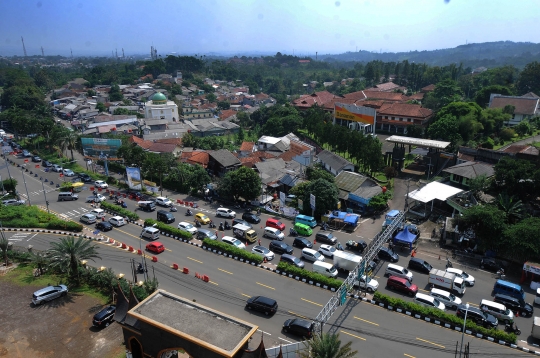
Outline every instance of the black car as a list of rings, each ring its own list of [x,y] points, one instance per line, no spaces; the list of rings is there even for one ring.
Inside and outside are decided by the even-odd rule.
[[[465,305],[458,305],[456,312],[456,315],[461,318],[464,318],[466,309],[467,311],[467,320],[471,320],[478,325],[483,326],[487,328],[497,328],[498,324],[497,318],[490,314],[485,312],[480,309],[475,307],[469,306],[468,311]]]
[[[43,167],[50,168],[48,167],[52,167],[53,164],[49,161],[47,160],[43,160],[42,163]]]
[[[293,242],[293,246],[303,249],[304,248],[312,248],[313,246],[312,242],[311,242],[307,239],[303,237],[296,237]]]
[[[378,253],[378,258],[387,261],[394,263],[399,261],[399,257],[393,250],[386,247],[381,247],[381,248]]]
[[[79,173],[78,176],[83,182],[88,183],[93,181],[92,176],[91,178],[88,174],[84,173]]]
[[[250,223],[256,224],[260,223],[261,219],[256,215],[255,214],[246,212],[242,215],[242,219]]]
[[[244,225],[250,228],[251,229],[253,229],[252,225],[246,221],[245,220],[237,219],[236,218],[232,220],[232,222],[231,226],[236,226],[234,225],[240,224]]]
[[[529,317],[533,315],[534,308],[531,304],[524,302],[524,301],[514,297],[502,294],[495,294],[493,301],[502,304],[514,312],[519,312],[519,315],[522,316]]]
[[[41,158],[39,156],[35,155],[33,156],[32,157],[32,162],[36,162],[37,163],[41,162]]]
[[[251,310],[255,310],[263,313],[268,316],[268,315],[272,315],[276,313],[278,308],[277,302],[273,299],[262,296],[255,296],[248,299],[246,303],[246,307]]]
[[[116,308],[114,305],[111,305],[101,310],[101,311],[94,315],[93,320],[92,319],[93,326],[100,328],[104,327],[108,327],[110,323],[112,323]]]
[[[113,229],[113,227],[109,222],[105,221],[101,221],[96,224],[96,228],[104,232],[107,231],[109,231]]]
[[[335,236],[329,231],[325,231],[321,230],[316,235],[315,239],[319,242],[327,243],[328,244],[332,245],[336,244],[337,240]]]
[[[483,257],[481,260],[480,264],[480,268],[496,272],[497,271],[502,268],[504,268],[502,263],[494,258],[488,257]]]
[[[311,321],[296,318],[294,319],[289,319],[284,322],[283,326],[283,330],[285,333],[289,333],[297,335],[302,337],[310,339],[312,336],[314,327],[314,323]]]
[[[429,274],[431,270],[433,267],[429,263],[422,259],[416,258],[411,258],[409,262],[408,267],[409,269],[413,269],[420,272],[427,274]]]
[[[288,254],[292,254],[293,252],[293,247],[281,241],[275,240],[273,240],[269,245],[269,249],[274,252],[277,253],[281,254],[285,253]]]
[[[355,251],[361,253],[366,249],[368,245],[367,244],[364,240],[354,241],[355,240],[350,240],[346,242],[346,247],[348,250]]]

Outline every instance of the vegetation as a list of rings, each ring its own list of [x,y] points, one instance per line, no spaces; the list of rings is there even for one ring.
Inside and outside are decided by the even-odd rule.
[[[83,226],[75,222],[61,220],[53,214],[48,213],[35,206],[28,206],[24,205],[16,206],[4,206],[0,204],[0,221],[4,227],[17,228],[37,228],[53,230],[61,230],[73,232],[82,232]]]
[[[304,340],[303,343],[306,349],[299,353],[299,357],[304,358],[344,358],[355,357],[358,352],[351,349],[352,341],[347,342],[345,345],[341,346],[341,342],[339,334],[331,334],[322,332],[321,334],[314,334],[312,340]]]
[[[327,277],[321,274],[309,271],[305,269],[299,268],[293,265],[288,264],[282,261],[280,261],[277,267],[277,270],[291,274],[294,276],[297,276],[308,281],[313,281],[313,283],[318,283],[323,286],[327,286],[330,288],[338,289],[343,283],[342,281],[334,278]]]
[[[263,258],[260,256],[252,253],[243,249],[237,248],[223,242],[206,238],[203,241],[203,245],[221,252],[223,252],[248,261],[256,263],[258,265],[263,262]]]
[[[150,226],[154,226],[162,232],[163,232],[177,238],[183,239],[190,240],[193,238],[192,234],[186,231],[167,225],[162,222],[156,220],[150,219],[146,219],[144,223],[144,227]]]
[[[227,198],[231,198],[238,202],[241,196],[244,200],[251,201],[261,194],[261,179],[257,173],[253,169],[243,166],[233,171],[228,171],[219,182],[218,192],[220,196]]]
[[[49,260],[49,267],[63,273],[67,274],[69,278],[77,282],[79,281],[79,269],[83,260],[90,260],[94,261],[95,258],[101,258],[97,253],[96,245],[89,240],[79,237],[76,241],[73,236],[69,236],[66,238],[60,238],[60,242],[52,242],[51,246],[46,255]],[[38,268],[41,266],[38,262]]]
[[[126,217],[131,220],[135,221],[139,219],[139,216],[135,213],[123,208],[119,205],[114,204],[104,201],[99,204],[102,209],[111,211],[121,216]]]

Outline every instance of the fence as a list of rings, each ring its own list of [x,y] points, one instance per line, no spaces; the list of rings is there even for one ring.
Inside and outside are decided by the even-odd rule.
[[[285,345],[278,347],[274,347],[266,349],[266,353],[269,358],[274,358],[278,357],[281,348],[282,356],[284,358],[294,358],[298,357],[299,352],[304,350],[306,348],[302,342],[297,342],[291,344]]]

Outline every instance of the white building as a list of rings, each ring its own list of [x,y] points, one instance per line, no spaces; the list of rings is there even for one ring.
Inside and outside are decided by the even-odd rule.
[[[171,122],[177,122],[179,118],[178,106],[172,101],[168,101],[165,95],[158,92],[153,95],[150,101],[145,103],[145,118],[150,119],[156,119],[167,120]]]

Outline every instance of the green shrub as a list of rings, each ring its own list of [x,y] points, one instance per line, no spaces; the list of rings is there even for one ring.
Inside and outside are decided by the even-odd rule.
[[[223,242],[206,238],[202,241],[204,245],[213,249],[224,252],[243,259],[248,261],[255,262],[257,265],[262,263],[263,258],[257,255],[245,250],[237,248]]]
[[[100,203],[100,207],[103,209],[115,212],[119,215],[127,217],[131,220],[137,220],[140,218],[137,214],[130,211],[121,207],[121,206],[113,204],[104,201]]]
[[[493,148],[495,144],[494,140],[492,138],[488,137],[482,144],[482,147],[485,148],[489,149],[493,149]]]
[[[502,140],[506,141],[509,141],[513,139],[516,134],[515,130],[511,128],[506,128],[502,130],[501,131],[499,135]]]
[[[153,226],[153,225],[161,231],[169,234],[170,235],[178,237],[185,239],[190,240],[193,238],[192,234],[186,231],[176,228],[175,228],[164,223],[153,219],[146,219],[144,223],[145,227],[149,226]]]
[[[288,264],[284,262],[280,262],[277,267],[278,270],[286,272],[290,274],[304,278],[309,281],[319,282],[321,285],[325,285],[331,288],[338,289],[343,283],[343,281],[333,278],[327,277],[321,274],[313,272]]]
[[[19,228],[38,228],[56,230],[62,230],[74,232],[78,232],[82,231],[83,226],[75,222],[59,220],[56,215],[47,213],[36,206],[30,206],[22,205],[20,206],[2,206],[0,213],[0,220],[4,227]]]
[[[51,221],[47,224],[46,228],[50,230],[61,230],[73,232],[81,232],[84,226],[80,224],[72,221],[55,220],[57,221]]]

